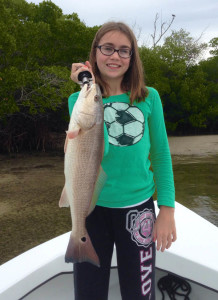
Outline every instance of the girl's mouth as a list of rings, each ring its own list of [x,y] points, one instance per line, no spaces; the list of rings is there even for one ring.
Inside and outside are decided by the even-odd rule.
[[[114,64],[110,63],[112,64],[107,64],[107,67],[112,68],[120,68],[120,65],[116,64]]]

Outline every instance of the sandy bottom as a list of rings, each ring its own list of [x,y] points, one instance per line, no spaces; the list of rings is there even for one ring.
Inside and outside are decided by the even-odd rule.
[[[64,184],[64,154],[45,153],[23,154],[13,155],[0,155],[0,230],[1,234],[0,239],[0,264],[33,247],[63,233],[71,230],[71,223],[70,210],[65,208],[60,209],[58,203]],[[218,169],[218,135],[210,136],[169,137],[169,142],[171,150],[175,177],[176,195],[176,200],[217,225],[218,199],[217,179]]]
[[[204,136],[196,136],[174,137],[169,137],[169,143],[172,156],[173,155],[196,155],[205,156],[218,154],[218,135],[206,135]]]

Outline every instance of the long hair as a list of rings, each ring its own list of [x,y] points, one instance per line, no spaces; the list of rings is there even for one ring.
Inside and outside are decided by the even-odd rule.
[[[113,31],[118,31],[126,35],[129,40],[131,44],[132,53],[130,61],[130,65],[129,68],[125,74],[121,83],[121,87],[125,92],[130,92],[130,102],[132,105],[134,101],[140,102],[141,101],[145,101],[145,97],[148,95],[148,91],[145,85],[143,70],[142,64],[140,59],[139,54],[137,43],[135,36],[133,32],[125,23],[119,22],[108,22],[103,25],[97,32],[93,41],[91,48],[89,60],[92,67],[93,72],[95,76],[96,83],[99,84],[104,97],[109,97],[109,89],[108,85],[102,78],[96,62],[96,48],[99,44],[99,42],[104,35],[108,32]]]

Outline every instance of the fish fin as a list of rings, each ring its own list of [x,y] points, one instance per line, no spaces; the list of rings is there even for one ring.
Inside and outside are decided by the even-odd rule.
[[[68,141],[68,135],[67,135],[65,140],[64,149],[64,153],[66,153]]]
[[[66,131],[67,136],[69,139],[73,139],[78,136],[79,133],[81,129],[78,125],[74,127],[73,130]]]
[[[66,153],[68,142],[69,139],[73,139],[78,136],[79,133],[81,128],[77,125],[73,130],[67,131],[66,132],[66,136],[64,148],[64,153]]]
[[[90,238],[87,232],[87,230],[85,234],[81,239],[77,239],[71,234],[67,249],[65,256],[65,262],[68,263],[73,262],[71,263],[85,262],[89,262],[96,266],[100,267],[100,262],[95,250],[93,246]]]
[[[92,212],[95,207],[96,204],[107,179],[107,175],[103,169],[102,166],[100,166],[99,173],[95,186],[93,195],[92,200],[90,204],[88,215]]]
[[[69,201],[67,195],[66,189],[64,185],[64,188],[63,188],[61,196],[59,202],[59,207],[69,207]]]

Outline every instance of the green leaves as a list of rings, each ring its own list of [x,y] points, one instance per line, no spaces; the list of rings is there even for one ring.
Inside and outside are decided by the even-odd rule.
[[[171,35],[165,39],[164,45],[149,49],[145,47],[141,47],[140,52],[146,75],[148,85],[156,87],[160,93],[164,108],[166,124],[169,133],[183,134],[201,132],[205,129],[209,131],[211,127],[214,128],[216,127],[218,115],[217,111],[218,103],[217,105],[218,89],[217,85],[218,71],[218,63],[217,56],[204,61],[199,60],[207,46],[192,38],[189,33],[182,29],[178,31],[172,31]],[[217,46],[217,39],[213,39],[210,44],[215,50]]]
[[[0,88],[1,96],[1,103],[0,118],[2,118],[6,115],[10,115],[16,112],[21,112],[27,114],[33,115],[46,113],[47,110],[52,110],[54,111],[61,107],[63,99],[67,100],[68,96],[73,92],[76,87],[69,78],[70,74],[69,70],[65,67],[51,66],[53,67],[43,67],[37,70],[32,71],[26,70],[19,70],[15,67],[8,68],[4,73],[1,73],[1,83]]]
[[[54,131],[62,133],[67,127],[69,119],[67,100],[70,94],[78,90],[79,86],[73,83],[70,79],[71,63],[87,60],[94,35],[99,28],[98,26],[90,27],[80,20],[76,12],[65,16],[61,9],[50,1],[44,1],[37,5],[28,3],[24,0],[0,0],[0,151],[20,151],[26,149],[40,149],[41,144],[45,150],[49,145],[42,133]],[[192,38],[189,33],[182,29],[178,31],[172,31],[171,35],[166,38],[162,46],[157,46],[151,49],[143,46],[139,49],[142,62],[145,70],[146,84],[157,88],[163,102],[166,124],[169,133],[177,134],[181,133],[204,132],[201,130],[215,131],[218,125],[218,41],[216,37],[210,41],[211,52],[213,56],[204,61],[200,60],[202,54],[205,49],[206,45]],[[39,139],[42,143],[38,143]]]
[[[210,41],[210,42],[209,44],[212,49],[210,50],[210,54],[215,55],[213,56],[218,56],[218,37],[214,38]]]
[[[51,1],[44,1],[40,3],[39,4],[36,8],[34,16],[34,22],[42,22],[50,24],[52,26],[56,23],[57,19],[59,19],[62,15],[62,10]]]
[[[76,61],[84,61],[87,59],[92,40],[98,28],[98,27],[89,28],[80,20],[77,14],[63,15],[62,10],[50,1],[44,1],[37,5],[28,3],[24,0],[0,0],[0,150],[15,151],[19,151],[27,147],[39,149],[39,144],[34,141],[44,139],[41,133],[54,130],[63,132],[67,127],[69,116],[67,105],[67,100],[70,94],[79,89],[79,86],[73,83],[70,77],[71,64]],[[43,150],[45,146],[45,142],[43,142]],[[19,135],[20,139],[16,139]]]

